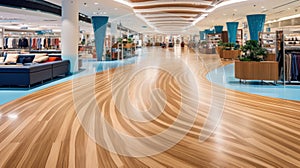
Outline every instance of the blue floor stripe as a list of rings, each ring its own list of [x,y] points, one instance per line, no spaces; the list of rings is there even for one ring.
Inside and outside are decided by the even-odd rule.
[[[300,101],[300,86],[298,85],[287,85],[285,86],[281,84],[274,85],[272,81],[266,81],[262,83],[261,81],[246,81],[246,83],[240,83],[239,80],[234,77],[234,64],[230,64],[223,67],[218,68],[212,71],[207,74],[207,79],[214,83],[229,89],[255,94],[265,96],[277,98]]]

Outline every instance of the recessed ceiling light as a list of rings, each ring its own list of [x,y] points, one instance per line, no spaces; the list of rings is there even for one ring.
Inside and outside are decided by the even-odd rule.
[[[108,14],[105,12],[103,12],[103,14]]]
[[[97,5],[100,3],[96,2],[93,4]]]
[[[266,8],[263,6],[261,6],[261,8]]]
[[[118,8],[114,8],[114,10],[118,10]]]

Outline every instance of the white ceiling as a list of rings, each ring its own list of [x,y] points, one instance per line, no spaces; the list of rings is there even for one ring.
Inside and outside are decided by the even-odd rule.
[[[239,2],[218,8],[211,12],[207,12],[207,17],[195,24],[195,26],[190,26],[189,29],[185,29],[179,34],[198,34],[199,31],[217,25],[223,25],[226,30],[226,21],[238,21],[242,27],[242,22],[246,22],[246,14],[265,13],[267,16],[267,21],[273,20],[292,15],[300,14],[300,0],[247,0],[249,1]],[[109,16],[109,21],[111,22],[122,23],[122,25],[136,31],[146,34],[151,34],[156,33],[154,29],[143,20],[143,18],[138,17],[133,9],[129,6],[117,2],[113,0],[79,0],[79,10],[80,12],[89,16],[100,15],[105,15]],[[12,24],[19,25],[25,24],[32,28],[39,26],[45,27],[49,29],[60,29],[60,18],[54,15],[22,9],[15,9],[3,7],[0,7],[0,22],[2,26],[7,26]],[[87,29],[91,30],[91,25],[80,23],[80,27],[83,29]],[[47,0],[49,2],[61,5],[61,0]],[[170,27],[170,31],[164,30],[169,33],[173,29],[179,28],[179,24],[175,28],[174,26]],[[169,0],[160,0],[160,2],[171,1]],[[12,21],[7,21],[8,18]],[[198,2],[197,0],[193,2]]]

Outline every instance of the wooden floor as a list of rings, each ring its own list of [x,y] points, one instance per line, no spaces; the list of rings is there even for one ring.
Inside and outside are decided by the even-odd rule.
[[[147,63],[142,61],[132,65],[127,65],[124,69],[110,70],[99,73],[95,76],[87,76],[57,85],[37,92],[9,103],[0,106],[0,167],[31,167],[35,168],[48,167],[84,167],[91,168],[98,167],[102,168],[111,167],[179,167],[183,168],[194,167],[300,167],[300,102],[271,98],[224,89],[209,82],[205,76],[207,72],[221,65],[216,56],[210,55],[196,54],[186,48],[182,51],[175,49],[148,48],[146,54],[151,58],[159,57],[168,59],[173,58],[179,59],[195,73],[198,87],[195,91],[199,99],[195,121],[188,132],[177,144],[162,152],[143,157],[131,157],[125,150],[123,155],[111,152],[100,144],[95,143],[98,139],[89,134],[86,127],[91,122],[94,130],[105,129],[95,118],[103,116],[112,127],[120,132],[135,137],[144,137],[156,135],[171,127],[180,112],[184,94],[184,90],[173,75],[182,75],[182,81],[191,81],[184,76],[188,73],[185,68],[175,68],[173,74],[164,70],[153,67],[137,73],[128,83],[129,92],[122,92],[122,87],[126,87],[124,83],[116,81],[123,78],[137,66]],[[162,113],[155,114],[154,120],[147,122],[140,122],[128,119],[120,113],[122,109],[116,108],[115,104],[131,104],[140,111],[147,111],[154,104],[151,98],[166,102],[163,107],[155,107],[162,110]],[[203,128],[204,124],[210,116],[210,108],[220,107],[224,110],[216,128],[209,138],[203,142],[199,141],[199,135]],[[163,97],[156,96],[148,98],[150,93],[158,88],[164,92]],[[132,143],[124,142],[110,147],[120,149]],[[182,120],[182,127],[188,126],[189,118]],[[175,126],[175,132],[181,132],[182,128]],[[137,145],[135,151],[140,152],[144,150]],[[94,109],[94,103],[98,106],[98,110]],[[105,141],[115,141],[113,138]],[[177,137],[170,136],[169,140]],[[150,148],[153,144],[148,144]],[[100,114],[94,113],[101,111]]]

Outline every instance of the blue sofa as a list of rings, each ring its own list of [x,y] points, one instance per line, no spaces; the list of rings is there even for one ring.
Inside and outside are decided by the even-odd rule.
[[[46,80],[50,80],[56,77],[63,75],[65,76],[69,74],[70,64],[69,60],[64,60],[56,61],[41,63],[26,63],[22,64],[21,62],[26,58],[34,57],[35,56],[31,54],[29,55],[19,55],[17,62],[17,64],[13,65],[0,65],[0,87],[3,86],[7,87],[7,86],[11,87],[12,86],[31,87],[31,85],[44,82]]]

